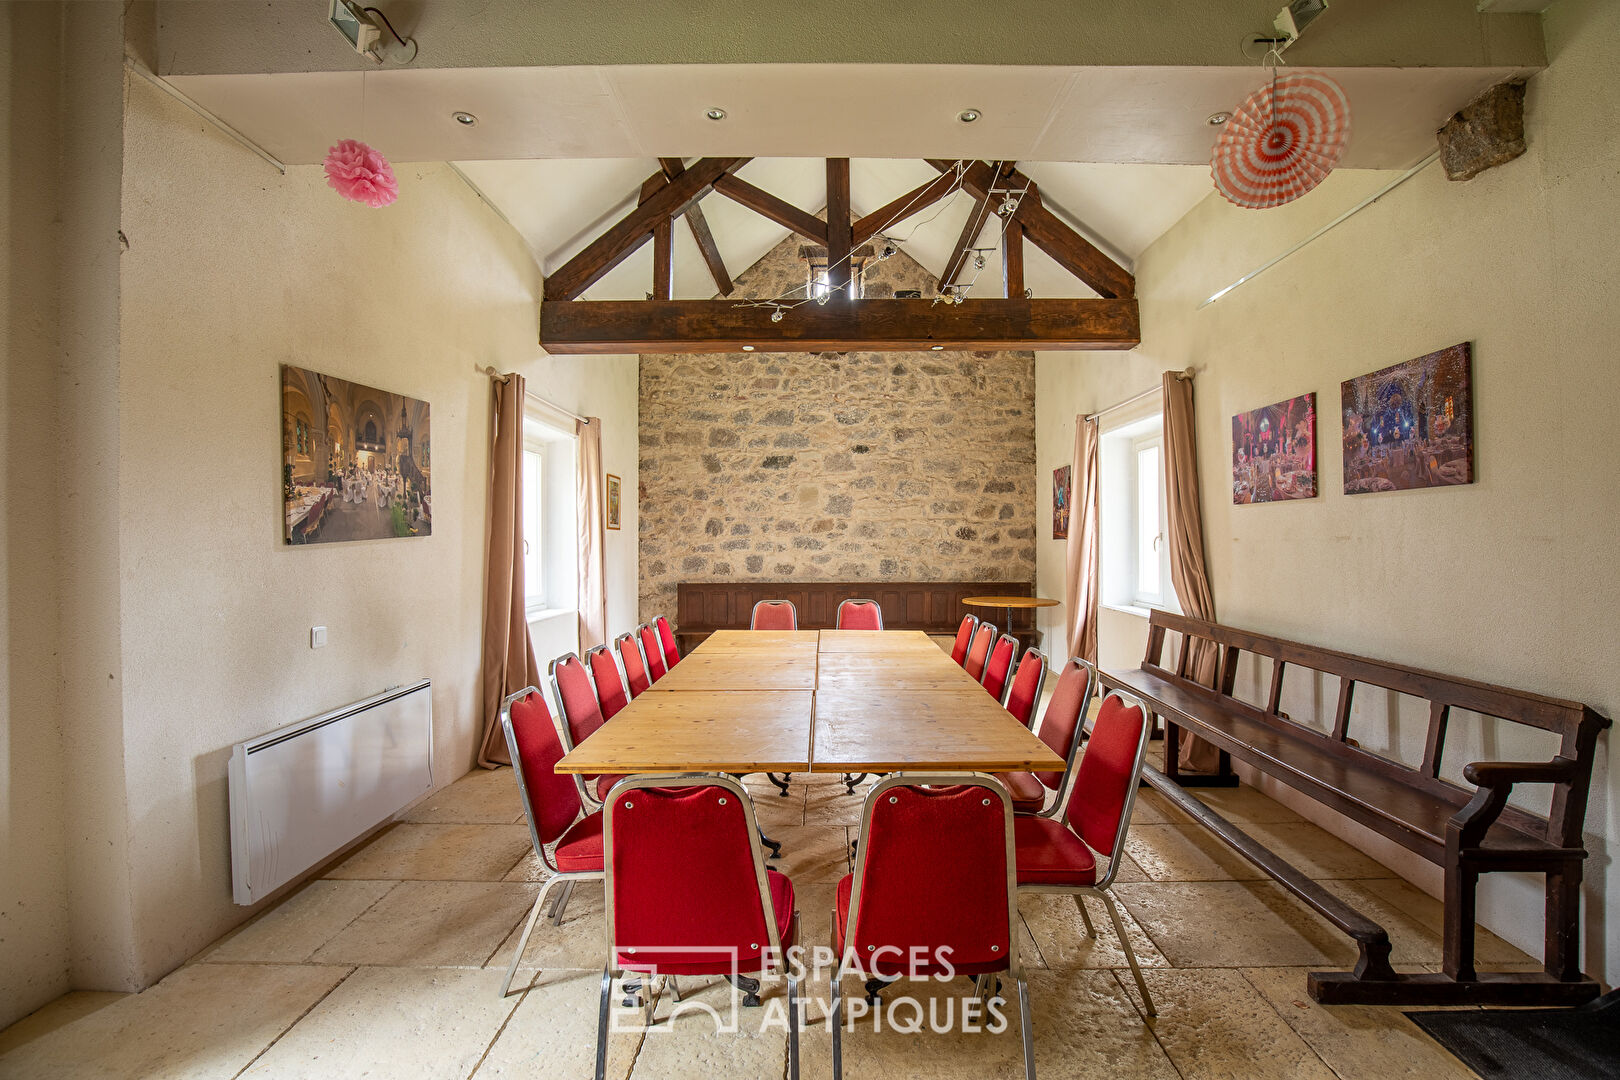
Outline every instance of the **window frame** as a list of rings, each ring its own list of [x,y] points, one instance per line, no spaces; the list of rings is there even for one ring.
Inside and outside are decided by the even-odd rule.
[[[1156,429],[1131,439],[1129,464],[1132,515],[1130,521],[1132,560],[1130,598],[1136,605],[1147,608],[1166,608],[1168,594],[1172,589],[1169,571],[1168,541],[1166,536],[1167,508],[1164,463],[1165,463],[1162,424]],[[1157,498],[1157,529],[1150,548],[1144,543],[1142,511],[1143,453],[1155,450],[1158,461],[1154,487]],[[1150,550],[1154,558],[1157,580],[1157,589],[1150,591],[1144,586],[1144,557]]]
[[[529,619],[547,610],[546,576],[544,559],[546,547],[545,496],[546,444],[544,440],[526,435],[524,440],[521,501],[522,505],[525,584],[525,608]]]

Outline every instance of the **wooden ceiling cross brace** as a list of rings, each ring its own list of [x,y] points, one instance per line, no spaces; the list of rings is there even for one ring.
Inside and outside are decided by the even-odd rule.
[[[699,205],[695,203],[684,214],[693,237],[714,281],[718,294],[728,297],[734,290],[734,285],[725,265],[706,219]],[[665,177],[672,182],[685,172],[685,166],[681,158],[659,158]]]

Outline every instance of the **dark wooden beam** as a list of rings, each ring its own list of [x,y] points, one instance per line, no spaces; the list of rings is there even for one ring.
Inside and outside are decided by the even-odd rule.
[[[714,182],[713,190],[813,241],[825,245],[829,242],[825,223],[779,198],[728,173]]]
[[[1003,277],[1004,295],[1009,298],[1020,298],[1024,296],[1026,287],[1024,269],[1023,226],[1015,220],[1008,223],[1003,235]]]
[[[850,200],[850,163],[848,158],[826,158],[828,259],[828,286],[834,297],[855,299],[851,261],[852,243],[852,214]]]
[[[653,288],[652,299],[657,300],[668,300],[672,299],[674,274],[673,243],[673,223],[665,220],[654,227],[653,238]]]
[[[651,238],[656,225],[681,215],[707,193],[718,180],[748,162],[749,158],[705,158],[697,162],[679,177],[651,194],[633,210],[545,280],[545,296],[554,300],[572,300]]]
[[[700,206],[694,203],[684,214],[694,241],[703,257],[719,294],[728,297],[734,290],[734,286]],[[659,158],[660,164],[667,179],[674,180],[684,173],[685,167],[681,158]]]
[[[898,197],[879,209],[861,218],[853,224],[852,244],[858,246],[865,243],[884,230],[927,208],[947,195],[955,188],[955,177],[953,173],[947,173]]]
[[[1020,201],[1016,216],[1027,238],[1072,274],[1106,298],[1134,297],[1134,276],[1045,207],[1039,196],[1039,190],[1025,175],[1015,169],[999,174],[984,162],[973,162],[963,175],[963,187],[976,196],[987,195],[993,187],[1011,188],[1013,193],[1029,188]],[[929,163],[942,172],[955,169],[955,161],[929,159]],[[995,198],[998,203],[1007,196],[999,194]]]
[[[958,240],[939,280],[941,293],[945,291],[947,286],[955,283],[956,276],[960,271],[986,222],[992,218],[999,221],[999,217],[992,212],[987,212],[989,201],[988,196],[976,196]]]
[[[976,299],[955,305],[919,300],[882,298],[827,306],[808,304],[789,309],[780,323],[770,321],[771,308],[724,301],[544,301],[541,310],[542,345],[552,354],[679,353],[730,353],[752,344],[758,352],[881,351],[925,351],[937,346],[953,350],[1126,350],[1140,342],[1137,302],[1133,299]]]

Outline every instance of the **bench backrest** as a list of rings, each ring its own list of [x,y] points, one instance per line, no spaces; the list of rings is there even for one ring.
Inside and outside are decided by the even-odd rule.
[[[1545,839],[1561,846],[1580,847],[1596,738],[1610,722],[1586,705],[1332,650],[1157,610],[1152,612],[1143,668],[1232,698],[1243,652],[1272,660],[1270,687],[1263,713],[1274,722],[1333,741],[1346,756],[1355,756],[1359,765],[1387,773],[1446,798],[1460,789],[1439,776],[1450,711],[1457,708],[1554,733],[1559,739],[1559,755],[1581,764],[1571,781],[1555,784],[1547,819],[1518,810],[1513,815],[1522,828],[1526,819],[1545,823]],[[1414,768],[1358,748],[1349,739],[1349,724],[1357,684],[1374,686],[1428,701],[1429,712],[1423,761]],[[1280,712],[1284,672],[1290,666],[1337,676],[1340,688],[1330,733],[1293,722]],[[1182,635],[1173,667],[1164,663],[1167,632]]]

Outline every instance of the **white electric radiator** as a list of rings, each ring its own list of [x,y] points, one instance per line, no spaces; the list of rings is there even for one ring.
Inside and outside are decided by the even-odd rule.
[[[430,681],[425,679],[235,744],[229,764],[230,827],[234,902],[241,906],[254,904],[428,792],[432,786],[432,725]]]

